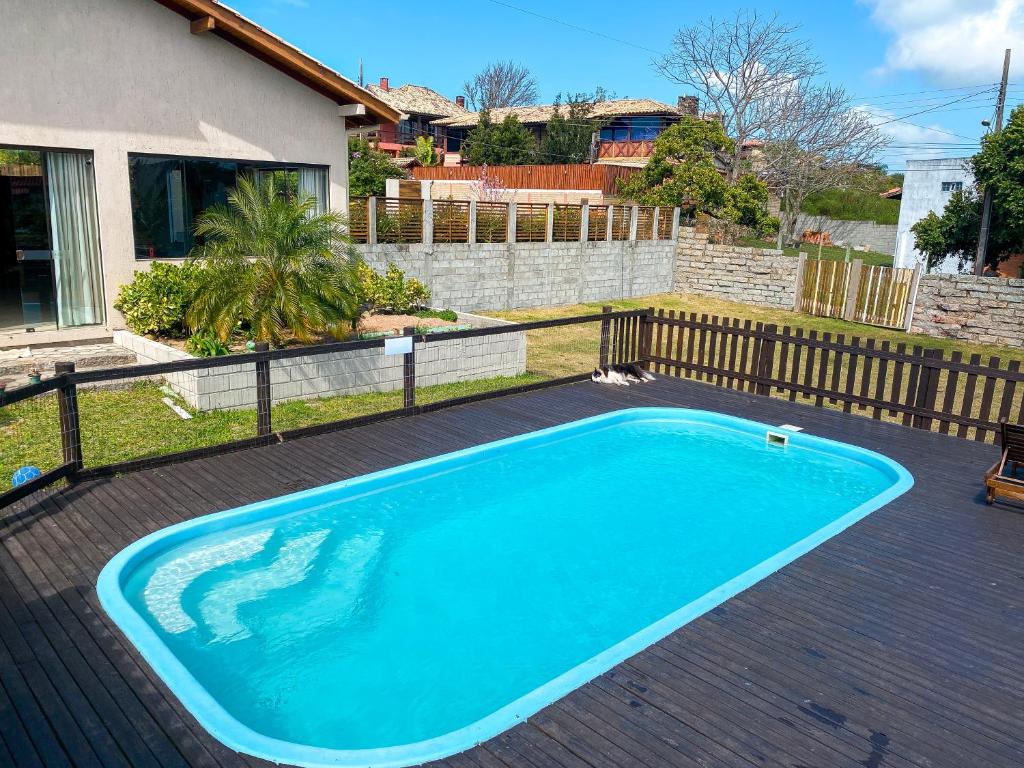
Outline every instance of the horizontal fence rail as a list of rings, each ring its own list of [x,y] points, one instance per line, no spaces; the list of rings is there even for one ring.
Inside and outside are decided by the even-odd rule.
[[[962,353],[954,351],[947,360],[942,350],[829,334],[734,319],[660,312],[650,318],[646,332],[650,340],[641,359],[655,372],[698,380],[757,394],[783,396],[791,400],[831,406],[912,427],[983,441],[995,440],[1000,420],[1024,421],[1024,376],[1019,361],[1011,361],[1003,368],[998,356],[984,360],[976,354],[965,360]]]
[[[326,365],[344,359],[340,372],[326,375],[338,377],[354,376],[365,369],[367,359],[384,360],[387,338],[381,338],[274,349],[259,344],[255,352],[76,372],[73,364],[61,364],[54,376],[39,383],[0,392],[0,417],[7,408],[39,398],[56,397],[61,459],[57,465],[28,482],[0,494],[0,509],[64,480],[74,482],[159,466],[283,441],[503,395],[582,380],[601,364],[639,361],[644,310],[614,312],[608,307],[600,313],[515,324],[459,330],[419,332],[409,327],[404,334],[411,337],[412,352],[401,355],[401,379],[396,382],[401,399],[387,410],[289,429],[275,429],[273,412],[278,391],[289,384],[272,376],[272,364],[317,369],[319,360]],[[201,372],[205,376],[238,374],[244,401],[254,405],[253,435],[229,441],[98,465],[91,464],[80,424],[79,393],[137,382],[170,381],[184,372]],[[417,389],[437,384],[439,355],[447,342],[459,342],[449,372],[462,376],[464,357],[492,339],[521,340],[525,364],[527,349],[537,334],[565,331],[574,342],[575,362],[540,359],[540,372],[527,369],[528,379],[510,386],[499,376],[500,385],[468,395],[450,396],[418,402]],[[127,412],[122,429],[143,429],[135,415]],[[505,346],[490,358],[503,361],[510,353]],[[422,357],[422,365],[417,369],[417,357]]]
[[[678,238],[681,212],[678,208],[641,206],[450,200],[422,200],[418,198],[396,198],[373,197],[350,199],[348,229],[353,242],[364,244],[389,243],[458,243],[640,241],[669,241]]]

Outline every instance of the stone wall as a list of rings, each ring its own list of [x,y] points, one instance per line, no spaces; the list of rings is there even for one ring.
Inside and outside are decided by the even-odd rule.
[[[1024,279],[1000,279],[961,275],[933,274],[922,277],[915,307],[912,331],[970,342],[994,344],[1024,348]]]
[[[382,348],[376,347],[321,355],[314,355],[270,361],[272,402],[277,403],[292,400],[399,390],[403,388],[403,359],[401,355],[385,356]],[[524,374],[526,370],[526,333],[520,332],[488,336],[460,338],[416,344],[416,385],[425,386]],[[168,386],[192,407],[200,411],[255,407],[255,365],[247,363],[209,369],[175,372],[162,377]],[[115,342],[136,353],[139,364],[162,363],[192,358],[188,354],[158,342],[119,330],[115,335]],[[479,326],[494,326],[505,322],[487,318],[486,322],[474,323]]]
[[[871,221],[852,221],[838,220],[820,216],[801,214],[797,220],[796,233],[798,237],[806,230],[827,232],[833,244],[843,246],[849,245],[853,249],[867,250],[892,255],[896,252],[898,227],[894,225],[881,225]]]
[[[701,295],[754,305],[792,309],[794,304],[798,259],[776,250],[709,244],[707,234],[702,234],[691,228],[681,228],[676,256],[674,288],[676,292]]]
[[[385,269],[388,263],[394,263],[408,275],[422,281],[432,290],[432,304],[461,311],[501,310],[539,306],[563,305],[651,295],[671,291],[673,283],[674,240],[655,241],[621,241],[473,244],[381,244],[356,246],[367,263],[379,271]]]

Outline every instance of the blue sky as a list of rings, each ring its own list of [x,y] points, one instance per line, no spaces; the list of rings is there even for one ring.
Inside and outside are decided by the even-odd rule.
[[[539,82],[541,101],[550,101],[560,92],[588,91],[600,85],[622,97],[650,97],[672,103],[684,89],[662,78],[651,66],[654,51],[667,50],[677,29],[709,15],[707,2],[648,0],[642,3],[569,0],[448,0],[442,3],[359,3],[334,0],[227,0],[228,4],[345,75],[355,79],[361,57],[367,83],[387,75],[393,87],[408,82],[427,85],[452,98],[462,92],[462,82],[491,60],[512,59],[527,64]],[[991,116],[996,93],[980,93],[998,80],[1004,48],[1019,43],[1012,79],[1024,80],[1024,0],[776,0],[772,4],[722,2],[715,5],[714,14],[721,17],[743,7],[780,15],[785,21],[797,23],[825,65],[827,80],[844,85],[858,104],[872,110],[885,123],[895,142],[884,159],[896,170],[910,157],[970,155],[967,143],[981,134],[980,121]],[[509,5],[628,42],[619,42],[517,10]],[[1024,84],[1011,86],[1011,105],[1024,98]]]

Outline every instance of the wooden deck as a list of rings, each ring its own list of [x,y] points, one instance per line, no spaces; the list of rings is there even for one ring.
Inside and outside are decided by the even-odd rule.
[[[1024,515],[1007,506],[985,507],[980,478],[997,453],[995,447],[675,379],[623,389],[585,383],[524,394],[73,487],[46,501],[9,510],[0,523],[0,765],[205,766],[266,765],[237,755],[214,741],[169,693],[99,608],[93,584],[106,560],[137,537],[183,519],[549,425],[632,405],[676,405],[711,409],[774,423],[794,422],[808,431],[882,451],[911,469],[917,484],[909,493],[747,591],[490,742],[442,762],[452,768],[666,766],[785,766],[870,768],[1012,766],[1024,764],[1024,557]]]

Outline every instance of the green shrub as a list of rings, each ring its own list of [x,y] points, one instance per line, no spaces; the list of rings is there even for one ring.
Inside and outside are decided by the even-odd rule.
[[[356,268],[359,298],[361,304],[371,311],[395,314],[405,314],[414,309],[425,307],[430,301],[430,291],[419,281],[413,278],[406,278],[404,272],[393,263],[389,263],[383,276],[375,271],[364,262],[360,262]]]
[[[196,293],[201,267],[191,263],[178,265],[159,262],[153,262],[148,271],[136,272],[132,281],[121,287],[114,307],[124,316],[128,328],[134,333],[142,335],[150,334],[173,338],[184,338],[186,334],[185,315]]]
[[[448,309],[437,310],[429,309],[424,309],[413,313],[416,317],[423,318],[434,318],[443,320],[447,322],[458,322],[458,316],[455,311]]]
[[[189,337],[186,343],[186,348],[188,352],[198,357],[212,357],[226,355],[230,352],[229,348],[215,336],[213,334],[204,332],[198,332]]]

